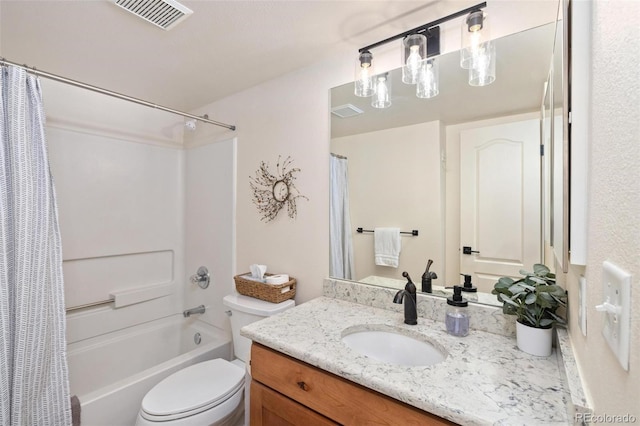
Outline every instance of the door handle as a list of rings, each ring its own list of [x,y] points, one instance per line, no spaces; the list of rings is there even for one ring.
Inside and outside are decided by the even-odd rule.
[[[479,251],[475,251],[469,246],[463,246],[463,254],[467,255],[471,255],[473,253],[479,253]]]

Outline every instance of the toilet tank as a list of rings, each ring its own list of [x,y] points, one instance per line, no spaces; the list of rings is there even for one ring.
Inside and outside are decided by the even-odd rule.
[[[293,299],[286,300],[280,303],[272,303],[247,296],[236,294],[232,294],[223,297],[223,304],[230,308],[231,314],[230,318],[235,357],[245,362],[249,359],[251,340],[240,335],[240,329],[244,326],[284,311],[293,307],[295,303]]]

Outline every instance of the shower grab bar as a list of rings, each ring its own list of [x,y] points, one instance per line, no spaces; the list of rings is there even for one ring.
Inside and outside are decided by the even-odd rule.
[[[90,307],[99,306],[113,303],[116,309],[130,305],[155,299],[161,297],[168,296],[171,292],[171,282],[167,283],[148,285],[125,290],[112,292],[109,299],[66,308],[66,313]]]
[[[111,299],[94,302],[89,303],[81,305],[75,306],[70,307],[65,309],[65,312],[68,313],[78,310],[90,307],[92,307],[109,304],[115,302],[114,298]]]
[[[417,230],[413,230],[411,231],[401,231],[400,234],[408,234],[413,236],[417,236],[419,235],[419,231]],[[374,230],[366,230],[360,227],[355,230],[359,233],[368,232],[374,232]]]

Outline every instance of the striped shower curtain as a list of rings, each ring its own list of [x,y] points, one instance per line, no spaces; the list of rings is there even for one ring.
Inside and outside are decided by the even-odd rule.
[[[355,268],[350,215],[348,183],[348,159],[341,157],[332,154],[330,157],[330,276],[336,278],[350,279],[355,279]]]
[[[71,414],[66,354],[64,301],[61,244],[54,187],[50,173],[44,131],[44,118],[39,80],[18,67],[0,67],[0,364],[0,425],[71,425]]]

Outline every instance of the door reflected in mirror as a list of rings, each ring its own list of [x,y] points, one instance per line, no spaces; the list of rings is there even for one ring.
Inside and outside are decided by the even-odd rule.
[[[549,177],[541,159],[541,108],[545,83],[548,77],[556,23],[546,25],[497,39],[495,43],[497,53],[496,80],[489,86],[473,87],[468,84],[468,75],[459,66],[459,51],[440,56],[440,94],[430,100],[415,97],[415,86],[402,83],[400,69],[390,71],[394,93],[392,107],[382,110],[371,108],[369,98],[355,98],[353,83],[331,89],[331,108],[352,106],[364,112],[347,118],[331,115],[332,188],[331,193],[331,277],[397,288],[404,287],[403,270],[408,272],[419,290],[429,259],[433,295],[449,296],[452,285],[462,285],[464,274],[469,275],[477,292],[464,292],[467,300],[498,305],[497,298],[489,293],[500,276],[519,276],[519,269],[531,269],[534,263],[554,263],[544,257],[545,217],[550,217],[543,209],[543,189],[549,187]],[[375,265],[375,233],[356,233],[357,228],[372,230],[377,227],[393,227],[403,231],[419,230],[419,235],[402,234],[398,268]]]

